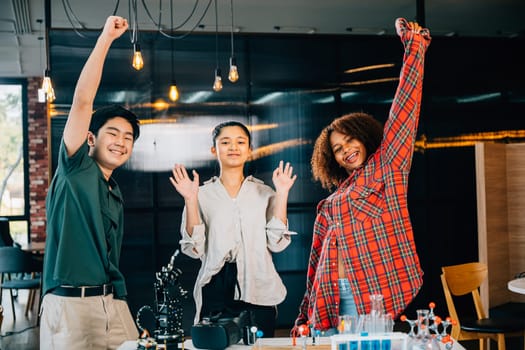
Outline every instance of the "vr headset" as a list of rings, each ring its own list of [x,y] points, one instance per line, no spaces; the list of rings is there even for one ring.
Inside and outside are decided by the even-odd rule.
[[[255,343],[255,333],[250,329],[253,325],[251,313],[245,310],[240,313],[238,317],[221,317],[221,315],[211,318],[205,318],[197,324],[191,327],[191,335],[193,346],[200,349],[210,349],[215,350],[224,349],[231,345],[237,344],[242,337],[244,345],[250,345]]]

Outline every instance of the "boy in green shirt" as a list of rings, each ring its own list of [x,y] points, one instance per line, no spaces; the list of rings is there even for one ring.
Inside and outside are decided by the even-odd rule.
[[[104,62],[112,42],[123,34],[128,28],[127,19],[111,15],[106,21],[104,28],[79,77],[59,152],[58,166],[48,191],[46,202],[47,218],[47,234],[44,261],[42,310],[40,332],[40,349],[117,349],[124,341],[137,339],[138,332],[125,299],[127,295],[124,278],[119,269],[119,262],[123,232],[123,201],[118,185],[111,176],[114,170],[122,165],[130,158],[134,143],[139,135],[139,121],[133,113],[119,106],[110,106],[99,109],[93,113],[93,104],[101,79]]]

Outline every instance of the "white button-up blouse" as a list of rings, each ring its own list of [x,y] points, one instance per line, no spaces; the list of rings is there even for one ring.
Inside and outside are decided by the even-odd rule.
[[[286,289],[273,264],[271,252],[282,252],[291,242],[287,225],[273,215],[274,190],[258,179],[250,176],[244,180],[236,198],[231,198],[218,177],[213,177],[199,188],[198,198],[201,224],[194,226],[191,237],[186,230],[186,207],[182,216],[181,232],[182,236],[181,247],[182,252],[191,257],[201,259],[201,265],[194,289],[194,296],[196,307],[195,323],[199,322],[199,317],[202,304],[202,289],[223,266],[227,262],[237,262],[237,278],[241,293],[236,289],[235,299],[258,305],[270,306],[279,304],[285,299]]]

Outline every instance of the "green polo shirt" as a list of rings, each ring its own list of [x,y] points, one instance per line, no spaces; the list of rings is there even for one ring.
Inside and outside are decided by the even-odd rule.
[[[118,268],[123,234],[123,201],[118,185],[112,178],[106,181],[98,165],[88,154],[88,147],[86,142],[72,157],[68,157],[62,140],[59,152],[57,169],[49,188],[46,200],[47,224],[47,233],[43,275],[43,295],[59,285],[86,286],[100,285],[111,282],[114,286],[114,297],[121,298],[127,295],[124,278]]]

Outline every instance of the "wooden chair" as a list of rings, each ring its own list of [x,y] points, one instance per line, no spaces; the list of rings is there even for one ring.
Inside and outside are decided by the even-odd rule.
[[[479,287],[486,279],[488,275],[488,269],[486,264],[476,262],[442,267],[441,280],[450,317],[458,322],[452,327],[451,336],[459,341],[464,340],[479,340],[480,344],[480,350],[485,350],[491,338],[498,343],[498,350],[505,350],[505,336],[525,336],[525,325],[523,320],[497,319],[489,318],[482,304],[479,292]],[[460,316],[454,303],[454,297],[466,295],[470,293],[472,296],[477,318],[473,317],[469,318]]]
[[[33,305],[36,298],[35,293],[31,293],[31,291],[41,290],[41,283],[42,261],[35,258],[32,254],[15,247],[0,247],[0,273],[2,277],[0,284],[1,289],[9,289],[11,296],[11,304],[13,316],[13,320],[16,320],[14,305],[13,290],[26,289],[30,291],[28,301],[26,306],[25,315],[27,316],[29,310]],[[22,278],[6,280],[3,278],[5,274],[11,274],[13,273],[17,273],[22,275]],[[28,278],[25,276],[31,276]]]

